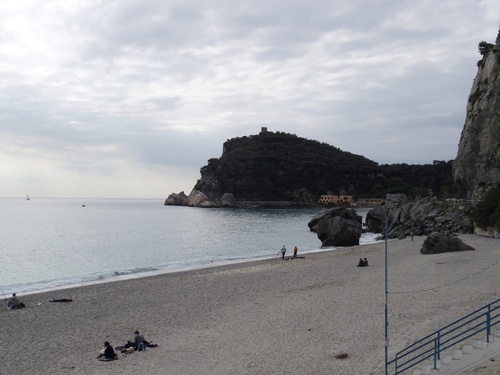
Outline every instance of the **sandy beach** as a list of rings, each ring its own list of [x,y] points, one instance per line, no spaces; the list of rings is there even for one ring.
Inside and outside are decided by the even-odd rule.
[[[36,294],[21,297],[27,308],[8,312],[4,304],[0,313],[2,332],[2,374],[226,374],[317,374],[376,375],[384,373],[384,242],[307,255],[302,259],[285,260],[276,259],[183,272]],[[388,241],[389,331],[389,356],[407,345],[476,309],[500,297],[500,242],[496,239],[463,234],[460,239],[477,250],[433,255],[420,255],[423,238]],[[106,340],[116,347],[131,339],[136,328],[159,347],[126,355],[120,354],[118,361],[99,362],[96,357]],[[485,375],[500,374],[500,357],[469,370],[466,374]],[[360,257],[369,259],[369,267],[356,267]],[[50,303],[52,298],[71,298],[74,302]],[[348,357],[340,360],[334,356],[339,352],[346,352]]]

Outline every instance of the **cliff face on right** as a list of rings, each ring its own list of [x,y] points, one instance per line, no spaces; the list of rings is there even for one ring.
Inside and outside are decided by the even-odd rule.
[[[456,183],[466,192],[469,199],[480,199],[489,188],[497,187],[500,181],[500,51],[500,31],[495,44],[491,44],[484,42],[479,43],[479,52],[484,56],[478,63],[478,70],[468,99],[465,125],[462,131],[457,156],[453,164],[453,176]]]

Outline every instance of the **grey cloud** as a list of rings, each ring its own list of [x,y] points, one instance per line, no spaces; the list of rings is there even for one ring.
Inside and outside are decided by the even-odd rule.
[[[209,158],[220,156],[222,144],[228,138],[258,133],[261,126],[329,143],[346,151],[361,154],[379,163],[404,162],[422,163],[454,158],[465,115],[466,102],[477,67],[477,43],[481,40],[493,41],[497,31],[500,5],[492,2],[444,1],[438,3],[428,0],[410,3],[393,0],[344,2],[288,0],[220,1],[96,0],[65,7],[39,2],[37,7],[22,6],[19,14],[0,14],[0,93],[0,130],[10,146],[28,154],[34,150],[82,170],[91,170],[104,163],[110,169],[117,161],[155,168],[164,165],[181,165],[198,170]],[[38,22],[21,25],[8,21],[20,15]]]

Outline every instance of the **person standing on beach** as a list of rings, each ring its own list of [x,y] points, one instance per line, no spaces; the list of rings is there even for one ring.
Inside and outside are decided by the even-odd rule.
[[[286,252],[286,248],[284,244],[283,246],[280,251],[281,251],[282,259],[284,259]]]
[[[293,252],[293,257],[294,259],[297,258],[298,247],[296,246],[295,245]]]

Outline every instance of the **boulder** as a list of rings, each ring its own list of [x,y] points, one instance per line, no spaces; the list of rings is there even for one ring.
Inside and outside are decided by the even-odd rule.
[[[178,194],[174,193],[170,194],[165,201],[164,205],[186,206],[188,201],[188,198],[183,191]]]
[[[188,197],[187,204],[189,206],[198,207],[202,207],[207,208],[216,207],[216,204],[208,199],[208,197],[203,193],[195,189],[193,189]]]
[[[378,206],[374,208],[367,212],[365,220],[365,223],[369,231],[375,233],[382,233],[384,230],[384,219],[386,211],[385,205],[383,206]]]
[[[351,208],[341,207],[335,207],[330,209],[324,210],[313,218],[308,224],[310,230],[316,233],[318,237],[322,242],[322,246],[354,246],[359,245],[359,241],[362,231],[362,217],[356,214],[355,210]]]
[[[221,206],[226,207],[232,207],[236,205],[236,200],[233,194],[229,193],[225,193],[221,198]]]
[[[434,233],[429,234],[423,243],[421,250],[420,249],[421,254],[438,254],[446,252],[453,252],[460,251],[473,250],[475,249],[466,244],[461,240],[457,238],[453,238],[441,233],[434,232]]]

